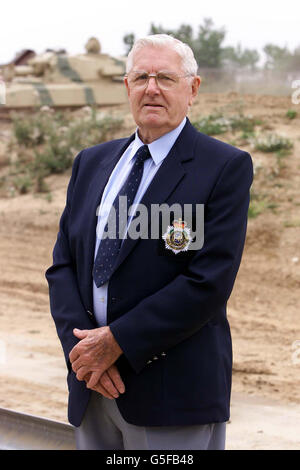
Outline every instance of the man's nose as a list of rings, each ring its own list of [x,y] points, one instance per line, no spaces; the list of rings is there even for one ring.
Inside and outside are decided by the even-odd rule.
[[[160,89],[158,85],[157,84],[156,77],[149,77],[148,82],[146,88],[146,93],[151,94],[158,94],[160,93]]]

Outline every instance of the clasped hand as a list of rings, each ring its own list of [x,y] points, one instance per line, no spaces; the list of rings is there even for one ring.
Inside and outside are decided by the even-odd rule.
[[[112,334],[109,327],[105,327],[97,328],[90,330],[73,329],[73,334],[81,340],[74,346],[69,355],[73,371],[75,372],[78,380],[84,380],[87,387],[98,392],[110,399],[119,397],[119,393],[124,393],[125,387],[118,370],[114,364],[117,359],[122,353],[122,351]]]

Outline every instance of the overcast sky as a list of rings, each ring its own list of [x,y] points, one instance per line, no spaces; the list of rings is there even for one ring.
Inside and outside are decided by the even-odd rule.
[[[84,52],[84,45],[89,37],[95,36],[100,40],[103,52],[117,56],[124,54],[123,36],[127,33],[134,32],[138,38],[148,34],[151,21],[166,28],[176,28],[183,23],[192,25],[195,33],[205,17],[212,18],[216,27],[225,27],[227,31],[225,45],[236,45],[240,42],[245,47],[261,49],[266,43],[270,42],[293,49],[300,44],[300,2],[296,0],[273,1],[267,0],[251,0],[246,2],[239,0],[206,0],[147,0],[103,0],[54,0],[50,1],[26,0],[7,0],[1,3],[0,18],[0,64],[8,62],[14,57],[16,52],[26,48],[33,49],[39,53],[48,48],[65,48],[71,54]]]

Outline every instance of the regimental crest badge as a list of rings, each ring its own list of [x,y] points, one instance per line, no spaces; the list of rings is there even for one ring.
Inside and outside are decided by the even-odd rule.
[[[165,233],[162,237],[165,242],[165,248],[172,250],[176,254],[183,251],[187,251],[192,239],[189,228],[185,226],[186,222],[181,219],[173,220],[173,225],[168,227]]]

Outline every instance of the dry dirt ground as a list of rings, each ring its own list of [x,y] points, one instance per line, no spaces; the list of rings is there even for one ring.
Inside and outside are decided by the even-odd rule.
[[[267,202],[265,209],[255,218],[249,219],[245,249],[240,269],[228,307],[228,315],[231,326],[234,356],[233,379],[233,395],[237,401],[233,403],[233,411],[228,448],[263,448],[263,427],[271,416],[267,406],[262,407],[253,422],[243,410],[255,405],[255,400],[271,400],[281,407],[279,413],[285,423],[282,427],[282,437],[270,438],[265,448],[300,448],[300,349],[293,349],[300,338],[299,298],[300,286],[300,247],[299,243],[300,225],[300,106],[291,105],[290,97],[280,97],[247,95],[242,96],[231,94],[201,94],[191,113],[191,117],[212,112],[221,108],[230,112],[242,105],[244,114],[250,114],[263,120],[265,128],[293,139],[294,147],[292,154],[284,158],[284,165],[279,168],[274,155],[255,151],[246,143],[239,146],[251,153],[255,168],[255,180],[253,187]],[[52,201],[44,195],[34,194],[0,198],[0,380],[1,384],[0,407],[5,407],[66,422],[67,389],[65,383],[66,371],[62,352],[49,311],[48,290],[44,272],[51,263],[51,253],[56,238],[59,218],[65,203],[66,188],[70,173],[50,176],[47,181],[51,189]],[[6,145],[10,124],[0,124],[0,158],[7,162]],[[124,136],[135,129],[126,106],[111,111],[127,115]],[[256,437],[250,443],[244,429],[233,427],[238,419],[247,428],[247,420]],[[294,441],[285,441],[284,426],[296,426]],[[284,115],[290,107],[298,111],[298,117],[291,121]],[[219,136],[226,141],[237,139],[237,135]],[[241,396],[244,408],[237,408],[238,400]]]

